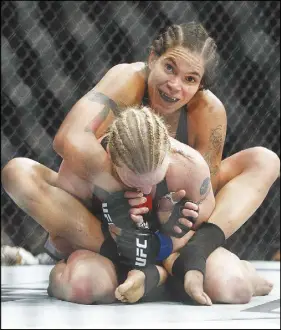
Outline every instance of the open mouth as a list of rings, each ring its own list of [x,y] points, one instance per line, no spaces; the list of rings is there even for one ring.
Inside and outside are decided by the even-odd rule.
[[[178,98],[174,98],[169,96],[160,90],[159,91],[160,97],[165,101],[170,103],[174,103],[178,101],[180,100]]]

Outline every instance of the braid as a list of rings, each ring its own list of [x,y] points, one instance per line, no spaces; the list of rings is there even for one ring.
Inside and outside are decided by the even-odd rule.
[[[125,141],[128,141],[128,130],[124,122],[124,118],[121,114],[118,121],[117,119],[113,124],[111,129],[110,130],[109,141],[109,145],[111,150],[115,151],[110,153],[113,161],[117,166],[121,166],[122,162],[120,162],[120,158],[116,156],[119,154],[122,154],[122,157],[127,160],[126,161],[127,166],[131,169],[134,167],[130,156],[131,148],[135,148],[135,146],[131,144],[129,149]],[[119,128],[122,127],[122,129]]]
[[[166,50],[174,44],[175,38],[175,36],[172,25],[171,27],[169,27],[167,31],[164,35],[165,35],[165,50]]]
[[[123,145],[119,143],[120,141],[119,135],[117,134],[117,130],[113,128],[110,132],[110,138],[108,142],[108,143],[113,151],[114,150],[116,151],[113,153],[111,153],[112,160],[117,166],[121,166],[121,164],[119,161],[118,157],[116,157],[116,153],[117,154],[125,153],[126,152]]]
[[[155,131],[154,135],[155,134],[156,141],[158,142],[159,148],[156,150],[155,155],[155,165],[157,166],[159,164],[160,158],[161,145],[160,132],[161,126],[156,123]]]
[[[164,43],[163,38],[161,35],[158,40],[155,40],[154,45],[154,49],[156,54],[159,56],[162,54],[162,50],[164,49]]]
[[[171,147],[167,128],[161,118],[146,107],[140,108],[130,108],[122,112],[120,116],[116,118],[111,127],[109,133],[109,143],[108,143],[113,163],[117,166],[125,165],[134,172],[140,174],[150,172],[154,170],[160,165],[161,165],[167,152],[169,152]]]
[[[153,146],[154,146],[155,142],[154,125],[152,121],[152,120],[151,116],[147,116],[147,123],[148,135],[149,149],[149,153],[150,159],[149,164],[150,168],[154,168],[155,160],[156,155],[155,154]]]
[[[131,133],[131,130],[128,124],[128,120],[129,122],[130,120],[134,126],[134,123],[130,119],[130,115],[128,119],[123,115],[121,121],[117,122],[117,127],[120,138],[120,143],[123,144],[127,152],[122,155],[127,166],[133,171],[136,166],[141,164],[137,164],[136,158],[132,156],[136,154],[139,152],[138,148],[136,144],[136,140]]]
[[[180,45],[182,45],[184,41],[184,37],[182,29],[183,28],[179,25],[173,25],[173,31],[175,36],[175,40],[177,40]]]
[[[217,50],[217,46],[212,38],[209,37],[205,42],[201,52],[202,57],[203,55],[204,60],[208,61],[209,60],[213,60],[215,54]]]
[[[147,169],[148,167],[149,169],[150,163],[149,154],[146,152],[144,136],[142,127],[140,121],[140,119],[136,112],[132,112],[132,116],[133,116],[137,126],[136,133],[137,137],[136,137],[138,141],[141,141],[140,145],[140,149],[139,151],[143,157],[141,160],[142,160],[142,167],[143,171],[147,171]],[[146,164],[147,166],[147,168],[146,169],[145,166]]]

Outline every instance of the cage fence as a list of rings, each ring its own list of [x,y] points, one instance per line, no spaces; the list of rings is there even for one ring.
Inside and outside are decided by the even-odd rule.
[[[160,30],[168,25],[194,21],[202,24],[216,41],[221,60],[216,81],[212,90],[221,100],[225,106],[228,118],[227,136],[223,157],[229,156],[243,149],[261,145],[280,155],[280,1],[3,1],[1,7],[1,67],[2,71],[1,80],[1,169],[14,157],[29,157],[56,171],[62,159],[52,149],[52,141],[65,116],[75,102],[93,87],[111,67],[117,64],[146,60],[149,53],[149,46]],[[280,182],[278,178],[258,211],[227,241],[226,247],[243,259],[269,260],[274,252],[280,248]],[[1,187],[1,232],[2,244],[21,246],[35,254],[40,252],[47,234],[44,229],[15,205]]]

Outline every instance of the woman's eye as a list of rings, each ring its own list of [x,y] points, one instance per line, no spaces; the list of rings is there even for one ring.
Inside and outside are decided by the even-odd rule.
[[[173,72],[173,68],[172,65],[168,64],[165,65],[165,66],[167,70],[167,71],[172,72]]]
[[[188,82],[194,83],[195,81],[195,79],[194,78],[190,76],[191,77],[187,77],[186,80]]]

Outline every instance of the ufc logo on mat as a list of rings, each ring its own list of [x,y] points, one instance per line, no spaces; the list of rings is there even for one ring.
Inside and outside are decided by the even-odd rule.
[[[109,213],[108,212],[107,203],[102,203],[102,207],[104,216],[106,218],[108,225],[112,225],[113,223],[112,219],[111,218]]]
[[[144,251],[147,247],[147,240],[144,240],[143,245],[139,240],[139,238],[136,238],[136,247],[137,245],[136,252],[136,260],[135,265],[138,266],[142,267],[146,266],[146,265],[147,259],[146,261],[147,255]]]

